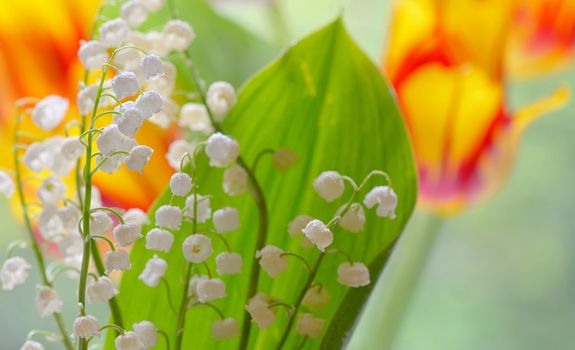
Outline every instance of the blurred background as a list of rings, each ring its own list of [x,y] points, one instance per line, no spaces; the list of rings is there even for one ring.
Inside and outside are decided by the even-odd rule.
[[[399,350],[434,350],[477,349],[508,350],[575,349],[573,330],[575,323],[575,240],[571,220],[575,206],[575,187],[571,183],[575,167],[573,152],[575,148],[575,107],[572,102],[550,116],[538,121],[525,133],[513,158],[506,160],[514,165],[499,192],[486,201],[470,201],[442,223],[435,239],[428,242],[425,237],[429,224],[429,206],[416,213],[395,252],[390,266],[384,274],[377,288],[379,295],[391,295],[393,286],[388,282],[396,280],[416,261],[410,254],[419,253],[423,241],[428,246],[423,251],[421,276],[413,283],[414,290],[406,304],[402,317],[396,318],[397,330],[391,348]],[[391,28],[392,4],[390,0],[284,0],[271,5],[265,0],[220,0],[211,2],[217,13],[239,24],[271,46],[278,47],[319,27],[342,13],[352,36],[377,65],[381,66]],[[52,329],[51,319],[39,319],[33,304],[34,292],[33,286],[39,277],[33,275],[24,286],[11,293],[0,291],[0,319],[2,343],[0,349],[18,349],[30,328]],[[537,73],[505,79],[507,109],[513,111],[547,95],[561,84],[575,85],[575,67],[568,62]],[[0,246],[5,246],[12,240],[22,237],[21,229],[3,197],[0,201]],[[64,300],[72,298],[76,288],[69,280],[61,279],[58,283]],[[6,103],[8,94],[4,83],[0,83],[0,101]],[[8,48],[5,35],[0,38],[0,59]],[[76,310],[72,305],[66,305],[65,313],[70,320]],[[0,0],[0,8],[12,7],[12,0]],[[16,12],[19,21],[27,22],[26,11]],[[32,12],[39,10],[31,5],[26,10]],[[271,57],[280,53],[277,48]],[[471,28],[480,32],[482,27]]]

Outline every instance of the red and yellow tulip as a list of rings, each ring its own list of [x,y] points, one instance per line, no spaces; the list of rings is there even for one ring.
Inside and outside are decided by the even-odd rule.
[[[398,0],[395,4],[391,26],[391,32],[383,69],[396,89],[399,101],[411,135],[418,163],[420,180],[420,204],[440,213],[452,213],[488,194],[502,182],[514,157],[518,141],[524,129],[537,117],[562,105],[567,97],[567,89],[560,89],[553,95],[515,112],[509,110],[506,103],[504,71],[510,19],[515,10],[513,1],[489,0]]]
[[[83,69],[77,58],[77,52],[80,40],[88,37],[99,5],[97,0],[78,1],[74,0],[29,0],[25,1],[4,1],[0,13],[0,75],[2,79],[0,86],[0,166],[9,167],[12,158],[10,154],[15,112],[15,100],[26,96],[43,97],[50,94],[58,94],[67,98],[73,103],[76,99],[78,83],[83,78]],[[137,174],[124,169],[114,175],[112,182],[106,173],[97,175],[95,181],[107,203],[113,206],[147,208],[160,191],[164,189],[172,171],[165,159],[164,155],[169,144],[169,134],[153,125],[146,125],[139,134],[139,142],[151,146],[155,152],[144,174]],[[77,116],[77,110],[73,107],[71,112]],[[27,130],[35,130],[28,125],[24,125]]]

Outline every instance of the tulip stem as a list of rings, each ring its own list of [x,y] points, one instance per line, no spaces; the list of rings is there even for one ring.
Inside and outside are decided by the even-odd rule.
[[[13,153],[14,159],[16,184],[18,196],[20,203],[26,231],[28,234],[30,242],[39,270],[42,282],[45,286],[52,288],[52,284],[47,275],[45,262],[39,245],[34,234],[32,223],[29,215],[24,193],[21,168],[20,167],[19,148],[15,148]],[[53,313],[53,315],[62,336],[62,342],[67,350],[72,350],[73,346],[65,326],[64,320],[60,312]],[[22,116],[21,107],[19,105],[16,119],[14,139],[14,143],[18,145],[19,139],[19,134]]]
[[[387,283],[389,287],[377,309],[382,318],[381,326],[377,329],[382,349],[391,349],[406,318],[407,312],[423,273],[425,266],[428,261],[444,222],[444,218],[431,214],[425,227],[419,230],[411,230],[402,235],[403,240],[399,244],[395,254],[395,258],[390,265]]]

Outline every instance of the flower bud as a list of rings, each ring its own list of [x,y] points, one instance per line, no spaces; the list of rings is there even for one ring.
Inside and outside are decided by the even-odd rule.
[[[338,172],[334,171],[325,171],[320,174],[314,181],[314,187],[315,191],[319,194],[319,196],[328,202],[331,202],[339,197],[343,194],[345,187],[342,177]]]
[[[185,215],[193,219],[194,215],[198,215],[196,219],[197,223],[203,223],[207,221],[211,217],[211,213],[210,200],[208,196],[197,195],[197,199],[195,201],[195,196],[192,194],[186,198],[186,203],[184,211],[185,211]],[[197,208],[194,214],[194,208],[196,202],[197,204]]]
[[[338,268],[338,283],[347,286],[356,288],[368,285],[370,282],[369,270],[367,268],[363,263],[354,262],[354,263],[345,262],[340,264]]]
[[[99,323],[96,318],[90,315],[80,316],[75,319],[73,326],[73,333],[75,337],[86,339],[96,336],[100,334],[100,327]]]
[[[372,189],[364,198],[364,203],[367,208],[372,208],[377,204],[378,206],[376,212],[377,215],[381,217],[387,217],[391,219],[395,219],[396,215],[395,210],[397,206],[398,200],[397,196],[393,189],[387,186],[377,186]]]
[[[116,18],[105,22],[100,26],[99,31],[100,36],[99,39],[102,44],[108,48],[117,48],[121,46],[126,43],[129,39],[131,32],[131,30],[127,22],[120,18]]]
[[[236,140],[235,140],[218,132],[211,135],[207,140],[205,151],[210,160],[210,165],[214,167],[226,167],[235,162],[240,152],[240,147]]]
[[[216,258],[216,265],[218,274],[222,275],[227,274],[232,275],[241,273],[242,267],[242,258],[240,254],[236,253],[229,253],[221,252]]]
[[[145,79],[148,80],[156,78],[163,75],[163,63],[161,58],[157,55],[153,54],[149,54],[140,60],[140,67],[141,71],[144,75]]]
[[[223,188],[225,193],[231,196],[241,195],[246,191],[248,184],[248,175],[244,168],[238,165],[227,168],[223,175]]]
[[[116,337],[114,343],[116,350],[146,350],[146,346],[140,338],[135,332],[129,331]]]
[[[120,224],[115,227],[113,233],[115,239],[118,246],[124,247],[130,245],[138,239],[142,237],[141,230],[141,226],[137,224],[129,223]]]
[[[182,220],[182,213],[181,209],[175,206],[164,205],[157,209],[155,216],[155,224],[161,228],[166,228],[176,230],[180,228]]]
[[[192,180],[188,174],[179,172],[172,175],[170,182],[170,188],[173,195],[178,196],[186,196],[190,191],[192,187]]]
[[[192,29],[188,23],[180,20],[171,20],[167,22],[163,29],[162,34],[163,41],[168,50],[173,50],[181,52],[187,49],[187,48],[195,37],[195,34]]]
[[[14,256],[5,260],[0,271],[0,280],[2,284],[2,290],[12,290],[16,286],[24,283],[28,277],[31,266],[24,258],[18,256]]]
[[[298,155],[294,152],[288,149],[284,148],[279,148],[273,153],[272,158],[272,164],[274,168],[281,171],[286,172],[294,166],[299,160]]]
[[[139,92],[139,84],[135,73],[127,71],[124,71],[115,76],[112,80],[111,83],[112,88],[117,98],[120,99],[134,95]]]
[[[237,322],[234,318],[224,318],[226,319],[221,319],[214,322],[211,327],[213,336],[217,340],[228,339],[240,336],[241,332]]]
[[[225,207],[214,212],[213,217],[213,223],[218,233],[224,233],[233,231],[238,229],[240,226],[239,212],[234,208],[229,207]]]
[[[158,343],[158,331],[154,324],[145,320],[138,323],[133,324],[132,327],[134,331],[140,338],[146,347],[146,348],[150,348],[154,346]]]
[[[199,281],[196,288],[196,291],[199,302],[206,303],[218,299],[226,297],[226,290],[224,282],[221,279],[213,278]]]
[[[146,264],[145,268],[139,276],[138,279],[142,280],[144,284],[150,287],[155,287],[159,284],[165,273],[168,267],[168,265],[166,261],[154,255]]]
[[[328,305],[329,301],[329,295],[328,291],[326,287],[318,284],[309,288],[304,297],[301,304],[311,310],[319,310],[323,308]]]
[[[121,18],[125,20],[131,28],[136,28],[142,24],[147,18],[149,13],[145,6],[138,0],[130,0],[121,5]]]
[[[296,326],[296,330],[298,334],[302,336],[306,336],[312,338],[317,338],[321,335],[323,327],[325,323],[325,320],[316,317],[309,313],[303,313],[299,315],[299,317]]]
[[[102,65],[108,61],[109,57],[106,49],[104,45],[98,41],[94,40],[82,42],[78,51],[78,56],[80,60],[86,69],[98,69]]]
[[[0,193],[9,198],[10,197],[14,194],[15,190],[15,185],[12,179],[6,172],[2,171],[0,171]]]
[[[144,167],[150,159],[154,151],[153,149],[147,146],[143,145],[139,145],[131,149],[130,153],[125,162],[127,168],[133,171],[137,172],[142,173]]]
[[[167,252],[169,252],[174,241],[174,236],[170,232],[157,228],[153,228],[155,229],[150,230],[146,236],[146,249]]]
[[[47,286],[37,286],[36,303],[36,308],[40,316],[43,317],[58,313],[62,311],[63,302],[54,289]]]
[[[280,273],[284,271],[288,266],[288,262],[286,258],[282,255],[285,251],[275,246],[269,245],[264,247],[256,252],[256,258],[259,259],[259,263],[261,267],[270,277],[274,278]]]
[[[104,264],[106,269],[106,273],[109,274],[115,270],[122,271],[131,269],[131,265],[128,252],[124,250],[116,250],[107,252],[105,257]]]
[[[199,234],[194,234],[187,237],[183,243],[183,254],[186,260],[193,263],[200,263],[206,260],[213,253],[213,249],[211,243],[211,239],[205,235]]]
[[[215,115],[217,117],[217,121],[221,121],[226,114],[233,108],[236,103],[236,93],[232,85],[226,82],[222,81],[218,81],[211,84],[208,89],[206,100],[207,104],[210,109]]]
[[[32,112],[32,122],[45,131],[50,131],[59,125],[65,116],[69,105],[69,101],[61,96],[51,95],[46,97],[36,104]]]
[[[325,224],[319,220],[311,220],[302,231],[307,238],[322,252],[333,242],[333,234]]]
[[[44,346],[40,343],[35,341],[29,340],[27,340],[22,346],[20,349],[21,350],[45,350]]]
[[[90,280],[86,288],[86,294],[87,300],[91,303],[106,303],[110,299],[114,297],[118,292],[112,280],[105,276],[101,276],[98,280]]]
[[[366,221],[364,209],[361,205],[357,203],[353,203],[348,210],[343,216],[339,222],[338,225],[349,232],[356,233],[362,232]],[[344,204],[337,212],[341,212],[345,207]]]
[[[268,303],[266,299],[265,301],[266,295],[258,294],[249,300],[248,304],[245,307],[246,310],[250,315],[253,321],[257,323],[260,329],[264,329],[272,323],[273,323],[275,319],[275,315],[273,311],[268,308]]]

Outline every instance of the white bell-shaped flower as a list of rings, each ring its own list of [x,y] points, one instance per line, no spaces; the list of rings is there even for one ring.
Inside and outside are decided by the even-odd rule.
[[[174,230],[178,230],[180,228],[182,221],[182,212],[180,208],[175,206],[168,205],[164,205],[156,210],[155,217],[155,224],[161,228],[165,228]]]
[[[93,112],[94,104],[98,89],[99,86],[93,85],[83,87],[78,93],[77,96],[77,105],[80,111],[81,115],[85,116]]]
[[[190,191],[192,187],[192,179],[188,174],[179,172],[174,174],[173,174],[170,180],[170,188],[173,195],[182,197],[187,195]]]
[[[0,281],[2,284],[2,290],[12,290],[16,286],[24,283],[28,277],[31,266],[24,258],[18,256],[14,256],[5,260],[0,271]]]
[[[55,95],[51,95],[44,98],[39,102],[36,105],[32,111],[32,120],[35,125],[46,131],[50,131],[59,125],[65,116],[69,106],[69,101],[61,96]]]
[[[126,156],[122,154],[114,154],[116,155],[104,157],[99,155],[96,157],[96,161],[99,165],[99,171],[105,172],[109,174],[113,174],[119,170]]]
[[[145,284],[150,287],[155,287],[159,284],[165,273],[168,267],[167,262],[155,255],[150,259],[148,261],[144,269],[138,278]]]
[[[246,310],[250,315],[253,321],[257,323],[260,329],[264,329],[275,321],[275,313],[268,306],[267,297],[262,294],[258,294],[250,299],[248,303],[245,307]]]
[[[240,222],[239,213],[237,209],[229,207],[226,207],[215,211],[213,215],[213,223],[218,233],[223,233],[230,232],[236,230],[240,227]]]
[[[198,282],[196,289],[197,294],[199,302],[203,303],[207,303],[214,300],[226,297],[226,291],[225,284],[222,280],[215,278],[210,279],[202,280]]]
[[[124,250],[120,250],[116,250],[107,252],[104,260],[104,264],[106,269],[106,273],[108,274],[114,271],[123,271],[131,269],[131,265],[128,252]]]
[[[154,91],[146,91],[137,98],[135,106],[140,110],[142,118],[149,118],[156,113],[160,112],[162,110],[164,103],[162,96],[158,93]]]
[[[353,203],[348,210],[342,217],[338,224],[344,229],[350,232],[354,233],[358,233],[363,231],[366,220],[364,211],[363,206],[357,203]],[[345,207],[344,204],[337,212],[341,212]]]
[[[192,304],[198,301],[197,288],[198,284],[203,281],[209,279],[208,276],[200,275],[195,275],[189,280],[188,287],[188,299],[189,299],[191,304]]]
[[[342,176],[338,172],[334,171],[325,171],[320,174],[314,181],[314,187],[315,191],[319,194],[319,196],[328,202],[332,202],[334,200],[338,198],[343,194],[345,187],[344,182]]]
[[[129,331],[116,337],[114,343],[116,350],[146,350],[147,348],[146,346],[137,334],[133,331]]]
[[[181,127],[185,127],[193,131],[203,132],[209,134],[213,131],[213,127],[206,108],[203,104],[195,103],[190,102],[183,105],[180,110],[179,118],[178,123]]]
[[[338,268],[338,283],[347,286],[356,288],[368,285],[370,282],[370,278],[369,271],[366,266],[362,263],[355,262],[353,263],[345,262],[340,264]]]
[[[141,3],[148,11],[153,12],[159,11],[161,9],[165,2],[165,0],[140,0]]]
[[[319,310],[323,308],[329,304],[330,297],[327,289],[324,285],[316,284],[308,289],[302,301],[302,305],[306,307],[311,310]]]
[[[110,299],[117,295],[118,291],[115,286],[112,280],[105,276],[100,276],[97,281],[93,279],[88,282],[86,289],[86,297],[89,303],[106,303]]]
[[[150,159],[154,151],[153,149],[148,146],[142,145],[138,145],[131,149],[129,154],[125,161],[126,167],[131,170],[137,172],[142,173],[145,166]]]
[[[302,231],[307,238],[322,252],[333,242],[333,234],[331,231],[322,221],[316,219],[311,221],[310,221]]]
[[[143,54],[139,49],[128,48],[124,46],[123,50],[117,51],[113,59],[113,63],[118,69],[122,70],[135,71],[138,69],[141,58],[145,56]],[[127,40],[130,40],[132,36],[130,32],[130,38]]]
[[[23,160],[26,167],[34,172],[39,172],[43,170],[47,166],[44,154],[46,151],[42,142],[36,142],[29,145],[26,150],[24,154]]]
[[[29,340],[27,340],[22,346],[20,349],[21,350],[45,350],[44,346],[40,343],[35,341]]]
[[[80,316],[76,318],[73,324],[73,333],[74,337],[86,339],[96,336],[100,335],[100,325],[98,321],[95,317],[90,315]]]
[[[227,82],[222,81],[218,81],[211,84],[208,89],[207,96],[207,104],[210,109],[215,115],[217,117],[217,121],[221,121],[226,114],[233,108],[236,103],[236,94],[235,90],[232,85]]]
[[[112,80],[111,83],[112,88],[117,98],[120,99],[127,97],[132,96],[139,92],[139,85],[137,77],[135,73],[128,71],[124,71],[115,76]]]
[[[76,161],[84,155],[85,149],[84,145],[80,142],[79,138],[75,137],[67,137],[62,145],[61,151],[63,156],[70,161]]]
[[[184,258],[188,261],[194,263],[200,263],[204,261],[213,254],[213,250],[210,238],[204,235],[200,234],[194,234],[187,237],[184,241],[182,246]]]
[[[372,189],[364,198],[364,203],[368,209],[378,205],[376,212],[377,215],[381,217],[387,217],[394,220],[396,216],[395,211],[398,202],[398,198],[396,194],[392,188],[388,186],[377,186]]]
[[[163,96],[166,97],[173,95],[176,86],[177,70],[176,66],[172,63],[168,61],[163,61],[162,65],[163,75],[159,76],[154,79],[148,80],[145,82],[146,90],[149,90],[157,92]],[[163,41],[157,44],[159,45],[153,44],[155,46],[162,45],[158,50],[166,50]],[[162,56],[162,54],[155,52],[160,56]],[[149,51],[154,52],[155,48]]]
[[[171,143],[166,154],[166,158],[171,167],[176,170],[179,170],[181,160],[183,156],[187,153],[191,155],[194,151],[194,146],[185,140],[181,139],[175,141]]]
[[[309,313],[301,313],[298,318],[296,326],[296,332],[300,335],[306,337],[313,338],[317,338],[321,335],[325,322],[325,320],[318,318],[313,315]]]
[[[91,214],[90,223],[90,234],[95,235],[102,235],[112,230],[114,222],[110,216],[106,212],[102,211],[96,211]]]
[[[154,324],[147,320],[143,320],[143,321],[133,324],[132,327],[134,331],[140,338],[147,348],[150,348],[154,346],[158,343],[158,331]]]
[[[140,69],[144,76],[146,80],[157,78],[163,74],[163,64],[162,60],[159,55],[153,54],[149,54],[141,59],[140,64]]]
[[[313,220],[314,219],[310,216],[306,215],[299,215],[291,221],[288,225],[288,234],[292,237],[296,237],[303,234],[302,230],[306,227],[309,222]]]
[[[69,256],[78,255],[82,254],[83,250],[83,239],[78,232],[73,232],[69,233],[69,234],[57,237],[56,242],[58,246],[60,252],[65,256]]]
[[[256,252],[256,258],[259,259],[259,263],[261,267],[270,277],[274,278],[280,273],[287,269],[288,265],[287,259],[282,255],[285,251],[275,246],[269,245],[264,247]]]
[[[38,219],[38,225],[40,233],[43,239],[48,240],[52,239],[61,232],[63,228],[62,223],[57,213],[57,209],[58,207],[54,204],[46,203],[43,208]]]
[[[171,20],[167,22],[162,31],[162,38],[166,47],[170,50],[181,52],[187,49],[187,48],[195,37],[195,34],[192,29],[190,25],[186,22],[179,20]]]
[[[14,194],[15,190],[15,185],[12,179],[6,172],[2,171],[0,171],[0,193],[7,197],[11,197]]]
[[[221,252],[216,258],[216,265],[218,274],[222,275],[227,274],[232,275],[241,273],[243,263],[241,255],[237,253],[231,253]]]
[[[97,69],[109,60],[109,56],[105,46],[97,40],[91,40],[82,42],[78,51],[78,56],[85,68],[90,69]]]
[[[146,21],[148,16],[149,12],[142,2],[138,0],[130,0],[121,5],[121,18],[125,20],[131,28],[136,28]]]
[[[55,313],[60,313],[62,309],[63,302],[57,293],[54,289],[47,286],[37,286],[37,290],[35,302],[36,304],[36,308],[40,316],[43,317],[51,315]]]
[[[193,219],[195,215],[198,215],[196,219],[197,223],[203,223],[211,218],[211,213],[210,200],[209,196],[203,196],[198,193],[197,198],[192,194],[186,198],[186,202],[184,212],[185,215]],[[198,209],[194,210],[196,202],[197,204],[197,208]]]
[[[124,222],[137,224],[141,226],[147,225],[150,223],[147,213],[142,210],[138,208],[132,208],[128,210],[122,215]]]
[[[118,130],[128,137],[130,138],[134,138],[136,133],[140,129],[144,122],[144,119],[139,109],[135,108],[128,109],[119,117],[117,125],[118,126]]]
[[[169,252],[171,248],[174,241],[174,235],[168,231],[157,228],[153,228],[155,229],[150,230],[146,236],[146,249],[167,252]]]
[[[205,151],[210,160],[210,165],[216,167],[226,167],[235,162],[240,152],[240,147],[236,140],[218,132],[211,135],[207,140]]]
[[[117,48],[121,46],[127,42],[130,38],[131,30],[127,22],[120,18],[116,18],[105,22],[100,26],[99,31],[100,36],[99,39],[104,46],[108,48]]]
[[[241,195],[247,190],[248,186],[248,175],[245,169],[239,165],[235,165],[227,169],[226,170],[223,175],[223,188],[225,193],[231,196]]]
[[[96,143],[97,143],[99,150],[104,156],[107,156],[114,152],[121,151],[129,152],[136,147],[136,143],[134,139],[128,137],[122,133],[119,129],[117,125],[111,124],[104,128],[101,135],[98,138]]]
[[[61,200],[65,199],[66,191],[66,186],[58,178],[54,177],[49,177],[44,180],[42,184],[38,190],[38,196],[44,204],[56,204]]]
[[[118,224],[113,230],[113,234],[116,241],[117,245],[123,247],[128,246],[135,242],[138,239],[142,237],[141,230],[141,226],[137,224],[131,223],[126,223],[124,224]]]
[[[237,337],[241,334],[239,326],[237,322],[234,318],[224,318],[226,319],[221,319],[214,322],[211,327],[212,333],[216,340],[228,339]]]

